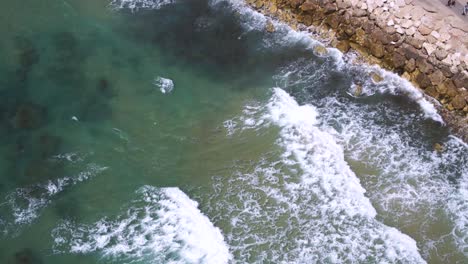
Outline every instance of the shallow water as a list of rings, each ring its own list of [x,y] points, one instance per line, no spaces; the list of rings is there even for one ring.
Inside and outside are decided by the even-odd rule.
[[[265,33],[266,19],[237,1],[193,0],[166,1],[52,0],[38,1],[27,0],[4,3],[0,12],[0,228],[0,263],[389,263],[465,263],[468,259],[468,146],[449,133],[429,101],[403,79],[377,68],[352,64],[353,58],[330,48],[328,56],[316,56],[312,48],[319,42],[275,22],[276,32]],[[378,72],[385,80],[376,84],[370,78],[372,72]],[[441,153],[434,150],[435,143],[444,145]],[[362,85],[362,93],[356,94],[356,84]]]

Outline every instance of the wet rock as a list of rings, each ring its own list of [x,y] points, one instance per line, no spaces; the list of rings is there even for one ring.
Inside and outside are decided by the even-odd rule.
[[[433,147],[435,151],[440,153],[444,151],[444,149],[443,145],[439,143],[435,143]]]
[[[349,41],[345,40],[341,41],[339,41],[336,46],[336,48],[343,52],[344,53],[348,52],[350,48],[350,46]]]
[[[272,21],[268,20],[266,24],[266,28],[265,26],[267,32],[271,33],[275,32],[276,29],[275,28],[274,23],[273,25]]]
[[[99,93],[104,96],[110,98],[115,96],[116,94],[112,88],[110,83],[109,83],[108,79],[104,78],[100,78],[97,82],[97,84],[96,86]]]
[[[373,81],[373,82],[378,83],[382,81],[383,81],[384,78],[382,76],[375,72],[373,72],[371,73],[371,77]]]
[[[354,95],[356,96],[360,96],[362,94],[363,88],[361,84],[356,84],[354,88]]]
[[[30,103],[23,103],[17,108],[16,113],[14,117],[14,126],[19,129],[35,129],[39,127],[44,124],[45,118],[45,108],[36,104]]]
[[[434,87],[436,86],[429,86],[425,89],[425,93],[432,97],[437,99],[440,96],[436,88]]]
[[[313,49],[315,54],[320,56],[324,56],[328,54],[328,50],[323,46],[321,45],[316,45]]]

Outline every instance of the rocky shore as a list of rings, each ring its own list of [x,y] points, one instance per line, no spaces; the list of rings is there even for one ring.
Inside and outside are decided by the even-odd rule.
[[[346,53],[352,50],[357,51],[368,63],[377,64],[400,75],[410,81],[427,95],[437,100],[441,104],[437,106],[446,123],[452,128],[453,132],[468,143],[468,23],[456,16],[451,16],[437,10],[431,5],[425,5],[419,0],[278,0],[247,0],[247,3],[265,14],[285,22],[295,29],[307,30],[314,33],[329,41],[330,45]],[[267,24],[267,31],[275,30]],[[443,8],[443,4],[437,3]]]

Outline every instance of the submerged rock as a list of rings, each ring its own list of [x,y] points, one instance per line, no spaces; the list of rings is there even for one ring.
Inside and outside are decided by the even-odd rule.
[[[116,95],[114,90],[113,90],[111,85],[107,78],[100,78],[97,82],[97,89],[100,94],[106,97],[108,97],[110,98],[115,96]]]
[[[39,257],[30,249],[29,248],[25,248],[15,253],[13,262],[11,263],[18,264],[39,264],[43,263]]]
[[[45,109],[41,106],[36,104],[30,103],[24,103],[19,105],[16,111],[14,118],[14,126],[19,129],[35,129],[39,127],[44,123],[45,119],[45,113],[46,115]]]

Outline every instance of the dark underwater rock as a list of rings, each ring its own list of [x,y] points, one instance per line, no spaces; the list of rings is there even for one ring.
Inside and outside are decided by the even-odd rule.
[[[28,248],[26,248],[19,251],[14,254],[14,259],[12,262],[12,263],[17,264],[41,264],[43,263],[41,259],[30,249]]]
[[[111,98],[115,96],[116,96],[116,94],[107,78],[100,78],[97,83],[97,89],[100,95],[105,96],[103,97]]]
[[[17,108],[14,118],[14,127],[20,129],[35,129],[43,125],[45,121],[46,116],[46,112],[45,108],[39,105],[32,103],[21,103]]]

